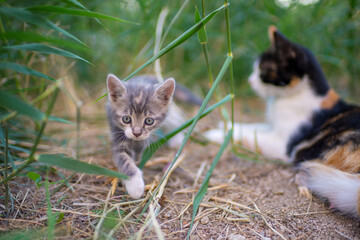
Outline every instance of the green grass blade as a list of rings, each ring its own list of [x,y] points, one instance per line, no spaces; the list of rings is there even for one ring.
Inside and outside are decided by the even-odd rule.
[[[232,130],[233,132],[232,128],[228,133],[220,149],[214,159],[209,170],[208,171],[202,184],[198,192],[195,197],[193,204],[193,213],[191,222],[189,230],[186,238],[189,239],[191,231],[197,212],[198,209],[203,198],[206,193],[208,188],[208,184],[214,169],[227,146],[232,136]]]
[[[27,116],[34,120],[38,121],[43,120],[45,114],[26,102],[11,94],[7,92],[0,89],[0,107],[3,107],[10,110],[14,111],[18,114]],[[50,116],[48,120],[60,122],[62,123],[73,124],[73,123],[67,120],[60,118],[52,116]]]
[[[5,122],[10,119],[14,117],[17,113],[18,112],[11,112],[4,114],[0,115],[0,123]],[[1,137],[1,133],[0,135]]]
[[[8,69],[25,74],[34,76],[42,78],[53,81],[55,81],[55,79],[47,75],[30,68],[26,67],[22,65],[10,62],[1,62],[0,65],[0,69]]]
[[[49,116],[49,120],[52,121],[58,122],[61,123],[75,125],[75,123],[65,119],[53,116]]]
[[[71,58],[73,58],[84,61],[85,62],[92,65],[90,62],[68,51],[62,49],[49,46],[43,44],[35,43],[31,43],[29,44],[25,44],[8,46],[2,47],[2,49],[17,50],[33,51],[40,52],[46,54],[54,54]]]
[[[48,220],[47,233],[47,239],[51,239],[50,240],[55,238],[55,226],[56,222],[55,221],[55,217],[53,213],[52,212],[51,200],[50,198],[49,189],[48,172],[50,171],[47,171],[46,179],[45,184],[46,201],[47,209],[47,216]]]
[[[124,79],[122,81],[126,81],[142,70],[156,60],[165,54],[181,44],[193,35],[200,29],[208,23],[218,12],[227,7],[227,5],[222,5],[222,6],[215,10],[209,14],[199,22],[194,25],[186,31],[164,48],[146,62],[136,70]],[[97,102],[103,98],[108,94],[106,92],[105,94],[98,98],[98,99],[94,101]]]
[[[83,45],[87,47],[87,45],[73,35],[71,34],[65,30],[59,27],[55,24],[48,20],[44,21],[46,22],[47,27],[51,28],[61,33],[70,38]]]
[[[53,29],[58,32],[59,32],[72,39],[81,44],[86,46],[86,44],[81,41],[70,33],[59,27],[50,21],[45,19],[39,14],[35,14],[27,10],[20,8],[4,7],[0,7],[0,14],[7,15],[7,16],[15,18],[21,21],[22,21],[36,25],[46,27]]]
[[[157,150],[174,136],[192,124],[195,119],[195,117],[190,119],[180,126],[169,133],[164,137],[153,143],[148,147],[145,150],[142,156],[142,159],[139,165],[139,168],[142,169],[146,163]],[[201,114],[200,119],[204,117],[210,113],[215,109],[220,106],[229,101],[232,99],[231,95],[228,95],[220,101],[208,108]]]
[[[33,119],[39,121],[43,119],[44,113],[43,113],[34,107],[25,102],[13,95],[7,92],[0,89],[0,106],[10,110],[15,111],[19,114],[27,116]]]
[[[28,31],[24,32],[14,31],[9,31],[7,32],[0,32],[0,38],[4,38],[8,40],[13,40],[21,42],[24,42],[25,39],[27,43],[28,42],[36,43],[41,42],[51,44],[63,47],[67,49],[73,49],[79,52],[84,53],[90,53],[92,50],[88,48],[83,45],[76,44],[75,45],[73,41],[65,39],[55,38],[50,37],[38,34],[38,33]]]
[[[203,27],[199,30],[197,34],[198,34],[198,38],[200,43],[202,44],[206,44],[207,42],[207,37],[206,33],[205,26]],[[194,19],[195,17],[195,23],[197,23],[201,21],[201,17],[199,12],[196,6],[195,10],[195,14]]]
[[[42,154],[38,157],[38,161],[41,163],[47,164],[52,166],[56,166],[62,168],[72,171],[82,173],[90,174],[103,175],[120,178],[121,179],[127,179],[127,176],[125,175],[112,170],[108,169],[92,164],[90,164],[83,162],[67,157],[56,155],[46,154]]]
[[[192,132],[201,115],[217,87],[229,66],[232,61],[232,57],[228,56],[225,61],[217,77],[205,98],[193,122],[189,128],[189,129],[175,157],[172,164],[172,166],[177,159],[182,151]]]
[[[88,11],[90,11],[90,10],[86,8],[86,7],[76,0],[61,0],[66,3],[74,6],[75,7]],[[109,30],[99,19],[95,18],[95,19],[105,30],[109,31]]]
[[[77,9],[67,8],[59,6],[44,5],[42,6],[36,6],[27,8],[27,10],[33,11],[36,12],[49,12],[62,14],[66,14],[78,16],[83,16],[97,18],[109,20],[117,21],[134,24],[139,25],[138,23],[133,22],[119,18],[100,13],[89,11]]]
[[[222,5],[222,6],[215,10],[209,14],[199,22],[194,25],[169,44],[150,59],[136,70],[123,80],[125,81],[129,79],[146,67],[159,58],[168,52],[176,47],[181,44],[206,25],[218,12],[227,7],[227,5]]]

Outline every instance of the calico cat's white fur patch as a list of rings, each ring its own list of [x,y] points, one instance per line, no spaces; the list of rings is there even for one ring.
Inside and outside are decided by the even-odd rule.
[[[330,203],[332,208],[336,208],[344,213],[349,215],[354,216],[358,215],[360,209],[357,209],[359,203],[360,195],[360,176],[358,176],[341,171],[317,162],[308,161],[301,164],[301,172],[299,173],[303,184],[309,189],[314,192],[321,197],[328,199]]]

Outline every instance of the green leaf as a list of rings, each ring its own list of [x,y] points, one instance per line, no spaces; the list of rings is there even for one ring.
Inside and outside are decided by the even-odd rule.
[[[132,73],[126,77],[123,81],[126,81],[142,70],[156,60],[165,54],[181,44],[188,39],[204,26],[221,10],[228,6],[229,5],[222,5],[222,6],[215,10],[209,14],[199,22],[194,25],[186,31],[164,48],[146,62]],[[108,93],[105,93],[104,95],[100,97],[96,100],[94,101],[96,102],[100,100],[105,97]]]
[[[42,179],[42,177],[37,173],[31,171],[27,173],[27,176],[35,182],[36,186],[39,186],[39,184]]]
[[[57,223],[61,222],[64,217],[65,214],[62,212],[56,214],[58,214],[56,221],[56,223]]]
[[[68,120],[61,118],[53,116],[49,116],[49,120],[52,121],[58,122],[62,123],[75,125],[76,124]]]
[[[25,44],[9,46],[2,47],[2,49],[18,50],[33,51],[34,51],[46,54],[54,54],[77,59],[81,60],[87,63],[92,65],[90,62],[68,51],[53,47],[42,44],[34,43],[30,43],[32,44]]]
[[[74,15],[79,16],[83,16],[97,18],[105,19],[110,20],[117,21],[134,24],[138,25],[140,24],[136,23],[126,20],[115,17],[114,17],[100,13],[90,11],[75,9],[62,7],[60,6],[42,5],[44,6],[36,6],[27,8],[28,10],[38,12],[50,12],[64,14]]]
[[[189,239],[194,220],[195,220],[196,215],[201,202],[206,193],[208,188],[208,184],[212,174],[219,160],[227,146],[232,136],[232,130],[233,132],[232,128],[228,133],[220,149],[214,159],[211,165],[199,190],[194,199],[193,206],[193,213],[190,227],[188,232],[187,239]]]
[[[11,111],[13,112],[10,112],[3,114],[0,115],[0,123],[5,122],[14,117],[15,115],[16,117],[17,112],[15,111]],[[1,133],[0,135],[1,137]]]
[[[142,169],[146,163],[159,148],[168,141],[174,136],[192,124],[195,118],[195,117],[187,121],[179,127],[175,129],[169,133],[164,137],[155,142],[150,144],[144,151],[142,157],[142,159],[139,165],[139,168]],[[227,95],[227,96],[215,104],[208,108],[201,114],[200,119],[204,117],[210,113],[215,109],[220,106],[229,101],[232,99],[231,95]]]
[[[19,114],[27,116],[33,119],[33,120],[37,120],[39,121],[43,119],[44,113],[41,112],[34,107],[13,95],[5,91],[0,89],[0,107],[2,107],[15,111]]]
[[[24,22],[31,23],[35,25],[46,27],[53,29],[58,32],[59,32],[72,39],[81,44],[86,46],[86,44],[81,41],[70,33],[59,27],[50,21],[46,19],[45,19],[39,14],[35,14],[27,10],[20,8],[4,7],[0,7],[0,14],[3,14],[17,19]]]
[[[197,32],[199,41],[202,44],[206,44],[207,42],[207,37],[206,33],[205,26],[203,27]],[[201,17],[199,12],[196,6],[195,7],[195,23],[197,23],[201,21]]]
[[[72,158],[62,156],[58,155],[42,154],[38,157],[38,161],[41,163],[47,164],[52,166],[56,166],[62,168],[72,171],[77,172],[89,174],[103,175],[120,178],[125,179],[129,178],[125,175],[112,170],[108,169],[92,164],[90,164],[76,160]]]
[[[83,9],[87,11],[91,11],[86,8],[86,7],[76,0],[61,0],[66,3],[75,6],[73,7],[77,7]],[[102,24],[102,22],[98,19],[96,17],[96,21],[103,27],[104,27],[105,30],[110,31],[106,26]]]
[[[25,74],[34,76],[46,79],[53,81],[55,81],[56,80],[47,75],[30,68],[26,67],[22,65],[10,62],[0,62],[0,69],[8,69]]]
[[[4,38],[8,40],[14,40],[22,42],[26,41],[27,42],[44,42],[46,43],[64,47],[68,49],[70,48],[83,53],[88,53],[92,50],[88,48],[83,45],[76,44],[75,45],[73,41],[65,39],[55,38],[50,37],[33,32],[28,31],[24,32],[12,31],[8,31],[10,32],[0,32],[0,38]]]
[[[45,114],[34,107],[15,96],[5,91],[0,89],[0,107],[2,107],[17,112],[18,114],[27,116],[33,119],[34,120],[39,121],[43,120]],[[67,120],[52,116],[51,117],[50,115],[49,120],[54,121],[73,124],[73,123]]]

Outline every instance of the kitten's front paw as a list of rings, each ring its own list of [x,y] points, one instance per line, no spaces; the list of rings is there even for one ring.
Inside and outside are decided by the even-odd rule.
[[[132,198],[137,199],[141,197],[143,195],[145,187],[144,181],[142,176],[142,172],[139,170],[136,174],[127,180],[124,181],[124,184],[127,191]]]

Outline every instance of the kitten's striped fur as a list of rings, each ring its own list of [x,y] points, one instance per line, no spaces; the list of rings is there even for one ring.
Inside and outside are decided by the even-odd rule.
[[[125,174],[129,177],[124,183],[126,189],[132,198],[140,198],[144,192],[144,183],[141,170],[135,164],[140,160],[144,149],[149,143],[151,134],[154,130],[158,129],[165,118],[167,114],[169,106],[172,102],[172,98],[175,88],[175,83],[174,79],[168,79],[160,84],[153,76],[141,76],[133,78],[124,83],[114,75],[110,73],[107,78],[107,84],[109,95],[109,99],[107,105],[107,112],[113,143],[113,159],[119,171]]]
[[[345,214],[355,217],[360,217],[360,107],[345,103],[329,86],[319,64],[313,55],[307,48],[291,42],[287,39],[273,27],[269,27],[269,35],[272,45],[270,49],[262,54],[254,66],[254,70],[249,79],[252,88],[261,96],[270,100],[267,106],[267,124],[235,124],[234,138],[254,150],[258,150],[266,156],[285,160],[294,163],[298,168],[297,182],[302,189],[309,189],[314,193],[329,201],[332,207]],[[217,141],[222,138],[223,130],[215,129],[206,133],[207,138]]]

